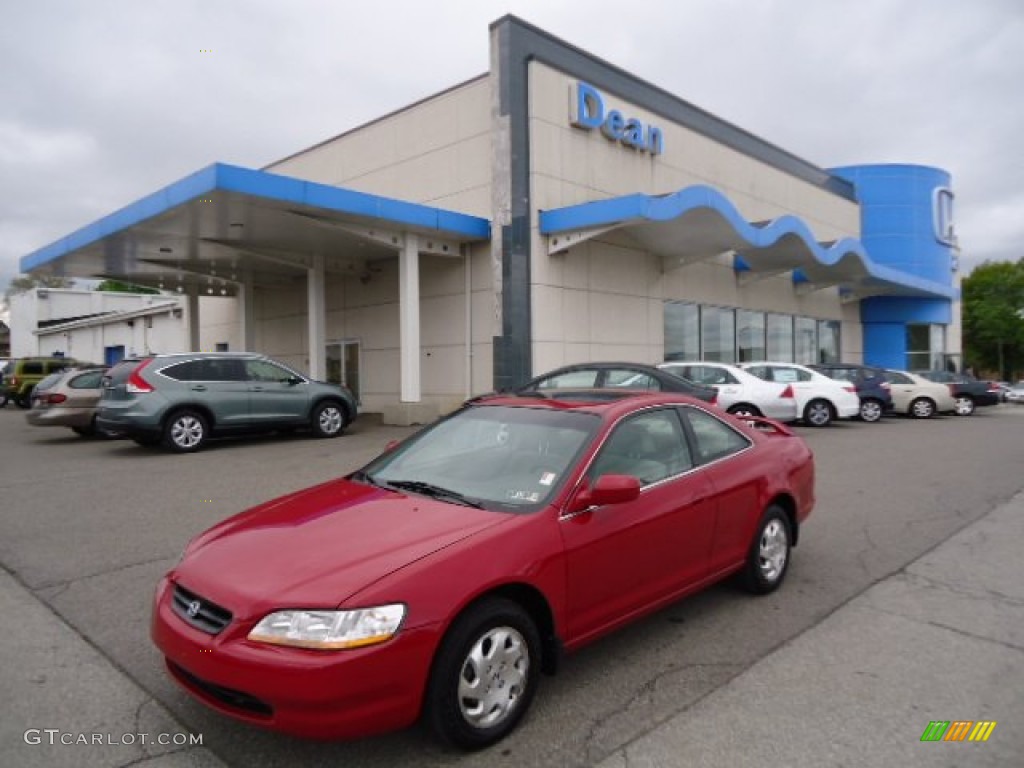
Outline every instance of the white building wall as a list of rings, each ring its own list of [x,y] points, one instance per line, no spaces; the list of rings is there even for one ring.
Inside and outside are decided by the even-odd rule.
[[[252,351],[244,349],[241,324],[239,320],[238,300],[230,296],[201,296],[199,300],[200,334],[200,350],[205,351],[216,351],[219,344],[226,344],[229,351]]]
[[[844,358],[852,361],[861,358],[862,332],[857,312],[841,303],[836,288],[799,295],[788,274],[740,285],[730,255],[680,267],[672,258],[651,255],[613,236],[582,243],[563,254],[548,256],[534,216],[532,241],[533,365],[535,372],[586,359],[623,359],[647,362],[661,361],[664,351],[662,302],[671,299],[840,320]],[[604,93],[608,107],[662,128],[665,152],[657,156],[638,152],[606,139],[598,130],[588,131],[572,127],[569,116],[571,87],[579,80],[538,62],[530,63],[531,193],[535,212],[633,193],[666,194],[700,183],[721,190],[748,221],[770,220],[789,213],[804,219],[821,242],[859,234],[860,218],[858,205],[638,107],[614,94]]]

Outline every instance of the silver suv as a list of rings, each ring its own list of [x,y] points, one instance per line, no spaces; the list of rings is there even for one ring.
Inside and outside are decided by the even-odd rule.
[[[338,437],[357,414],[357,403],[349,390],[340,386],[312,380],[265,356],[251,353],[183,353],[126,359],[111,368],[105,377],[95,425],[101,430],[127,436],[142,445],[162,444],[175,452],[197,452],[209,437],[250,432],[309,427],[317,437]]]

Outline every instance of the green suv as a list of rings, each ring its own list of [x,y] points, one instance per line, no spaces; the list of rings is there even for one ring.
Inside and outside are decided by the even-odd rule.
[[[265,356],[249,353],[183,353],[127,359],[112,367],[103,380],[103,392],[96,418],[97,429],[126,436],[143,445],[162,444],[176,453],[198,451],[211,436],[306,427],[319,437],[338,437],[357,414],[357,403],[347,388],[312,380]]]
[[[89,365],[66,357],[27,357],[10,360],[3,374],[3,392],[1,398],[5,404],[8,399],[13,400],[19,406],[26,409],[30,407],[32,391],[41,380],[51,374],[69,368]]]

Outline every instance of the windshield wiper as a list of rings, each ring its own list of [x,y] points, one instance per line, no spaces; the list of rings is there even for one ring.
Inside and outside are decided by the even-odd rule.
[[[452,501],[467,506],[483,510],[483,505],[476,501],[471,499],[456,491],[438,486],[427,482],[410,480],[386,481],[389,487],[410,491],[428,496]]]

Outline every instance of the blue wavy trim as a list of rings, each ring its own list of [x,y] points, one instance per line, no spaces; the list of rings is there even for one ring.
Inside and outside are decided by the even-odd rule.
[[[722,250],[731,249],[740,253],[745,267],[756,270],[759,259],[758,252],[770,249],[783,241],[799,243],[804,256],[794,268],[835,268],[856,274],[858,279],[900,286],[915,294],[930,294],[952,299],[958,296],[956,288],[919,277],[874,262],[858,239],[849,237],[824,245],[818,242],[809,226],[799,217],[788,214],[767,222],[749,223],[729,199],[716,189],[705,185],[695,185],[664,196],[653,196],[639,193],[540,212],[540,232],[545,235],[601,227],[676,220],[696,212],[714,212],[735,234],[722,243]]]

